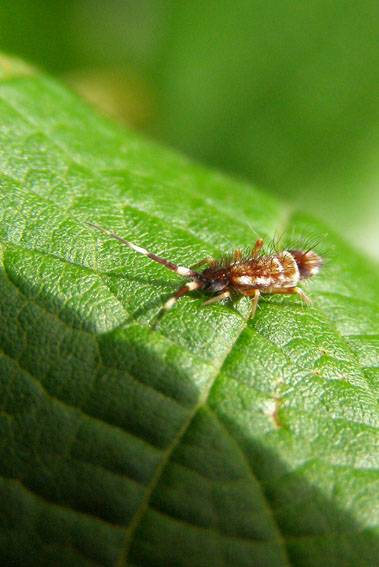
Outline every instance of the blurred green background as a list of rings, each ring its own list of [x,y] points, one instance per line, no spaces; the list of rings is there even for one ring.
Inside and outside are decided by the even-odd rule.
[[[1,0],[0,5],[0,49],[26,59],[64,80],[116,119],[207,164],[263,187],[324,219],[357,245],[379,258],[379,40],[379,0],[234,0],[106,0]]]

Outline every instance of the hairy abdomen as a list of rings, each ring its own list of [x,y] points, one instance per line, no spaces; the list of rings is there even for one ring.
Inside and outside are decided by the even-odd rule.
[[[253,289],[258,289],[263,292],[267,292],[271,289],[291,288],[296,286],[300,278],[299,270],[295,259],[290,252],[284,251],[277,255],[263,256],[241,263],[236,263],[231,266],[231,285],[237,290],[241,291]]]

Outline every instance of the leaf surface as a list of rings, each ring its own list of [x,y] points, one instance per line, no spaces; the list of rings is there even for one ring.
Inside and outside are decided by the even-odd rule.
[[[0,342],[0,556],[4,563],[92,565],[371,565],[378,554],[378,361],[379,283],[375,267],[319,222],[290,209],[263,192],[200,167],[103,120],[57,83],[3,58],[0,65],[0,230],[1,243]],[[264,297],[254,320],[248,320],[249,300],[202,308],[203,296],[195,293],[182,299],[155,330],[150,324],[163,302],[181,283],[174,274],[85,225],[86,220],[103,225],[134,242],[183,265],[191,265],[206,255],[220,255],[238,247],[252,246],[257,235],[270,239],[277,232],[301,244],[307,235],[321,236],[326,265],[321,275],[307,286],[314,305],[304,308],[295,297]]]

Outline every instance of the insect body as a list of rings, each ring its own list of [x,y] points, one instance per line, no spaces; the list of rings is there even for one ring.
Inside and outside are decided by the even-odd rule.
[[[317,275],[322,265],[322,258],[311,250],[286,250],[273,254],[262,254],[263,240],[257,240],[254,247],[248,256],[244,256],[240,250],[236,250],[230,258],[219,261],[209,257],[205,258],[190,268],[178,265],[155,254],[93,223],[86,224],[101,231],[124,244],[133,250],[163,265],[172,271],[190,280],[178,289],[178,291],[163,305],[162,312],[171,309],[179,298],[191,291],[202,290],[213,295],[204,304],[215,303],[230,298],[234,294],[244,295],[252,298],[250,317],[254,317],[260,294],[298,294],[304,302],[309,303],[309,298],[297,284],[302,280]],[[200,267],[206,265],[205,269],[198,271]]]

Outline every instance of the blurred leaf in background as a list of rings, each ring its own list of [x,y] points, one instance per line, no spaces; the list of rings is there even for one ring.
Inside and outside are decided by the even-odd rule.
[[[313,0],[307,2],[273,1],[264,2],[231,0],[178,2],[159,0],[132,1],[110,0],[106,3],[95,0],[45,1],[6,0],[0,9],[0,48],[18,54],[71,81],[112,115],[148,132],[158,139],[176,147],[204,162],[256,182],[283,196],[289,196],[303,208],[324,216],[342,232],[347,231],[356,238],[357,245],[363,245],[377,255],[379,196],[378,162],[379,144],[379,112],[378,95],[379,73],[379,3],[375,0],[364,0],[360,2]]]

